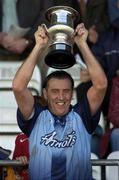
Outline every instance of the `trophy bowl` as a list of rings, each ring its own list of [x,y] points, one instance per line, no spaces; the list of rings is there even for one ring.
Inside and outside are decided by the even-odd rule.
[[[48,48],[48,52],[46,56],[45,57],[45,63],[49,66],[53,68],[59,69],[63,69],[68,68],[74,65],[75,63],[75,58],[73,54],[73,48],[72,35],[74,31],[74,22],[78,17],[79,19],[79,14],[77,11],[70,7],[66,6],[55,6],[48,9],[45,14],[46,18],[50,23],[50,27],[48,29],[49,37],[50,40]]]

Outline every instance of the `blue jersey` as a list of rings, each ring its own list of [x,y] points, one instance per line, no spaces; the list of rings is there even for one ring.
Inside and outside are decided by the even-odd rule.
[[[39,104],[35,104],[35,112],[33,117],[27,122],[23,119],[22,115],[18,109],[18,123],[20,127],[23,131],[29,135],[30,151],[29,170],[30,180],[92,180],[91,173],[90,150],[90,137],[98,122],[99,121],[100,113],[96,113],[94,117],[91,117],[90,111],[88,103],[87,98],[86,98],[83,103],[75,105],[74,107],[71,107],[69,113],[60,119],[51,113],[48,108],[42,108]]]

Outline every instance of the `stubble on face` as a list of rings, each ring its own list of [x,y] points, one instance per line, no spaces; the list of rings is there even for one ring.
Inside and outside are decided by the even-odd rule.
[[[47,87],[45,91],[45,96],[47,99],[48,104],[50,111],[54,114],[58,116],[62,116],[66,114],[69,110],[70,102],[71,104],[72,94],[72,90],[70,81],[67,79],[58,79],[52,78],[49,82]]]

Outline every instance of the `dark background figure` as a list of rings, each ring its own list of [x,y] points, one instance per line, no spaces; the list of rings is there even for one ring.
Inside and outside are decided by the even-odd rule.
[[[109,23],[108,9],[107,4],[107,0],[97,0],[99,1],[91,0],[77,0],[79,4],[80,9],[81,19],[84,23],[86,27],[89,31],[88,42],[89,40],[90,44],[95,44],[98,39],[99,36],[108,29],[110,22]]]
[[[112,1],[114,0],[109,0],[107,1],[108,5],[108,13],[110,21],[110,25],[108,29],[100,35],[98,40],[95,44],[91,45],[91,48],[94,54],[99,62],[102,66],[107,76],[108,82],[108,88],[102,106],[102,111],[104,115],[105,123],[105,131],[106,131],[102,138],[100,146],[100,157],[105,159],[112,150],[112,148],[110,142],[110,136],[111,138],[111,143],[113,144],[112,140],[113,141],[116,137],[118,137],[117,129],[115,135],[115,138],[113,135],[113,140],[111,134],[113,134],[113,131],[110,126],[110,120],[108,115],[109,111],[110,96],[111,94],[112,89],[112,85],[113,79],[117,76],[117,72],[119,68],[119,4],[118,0]],[[85,86],[86,91],[89,87],[90,86],[90,82],[86,82]],[[81,87],[76,88],[79,89],[80,91]],[[115,127],[113,123],[113,128]]]
[[[77,0],[54,0],[54,5],[57,6],[67,6],[71,7],[80,12],[79,9],[79,5]]]
[[[107,0],[109,20],[110,20],[110,25],[108,29],[101,35],[97,43],[93,46],[92,45],[92,50],[99,62],[102,66],[107,76],[108,80],[108,87],[107,94],[104,101],[103,106],[103,111],[105,116],[107,116],[110,96],[111,91],[112,83],[113,78],[117,76],[117,71],[119,68],[119,47],[119,4],[118,0]]]
[[[31,1],[33,0],[18,0],[13,3],[15,3],[14,5],[16,9],[10,9],[11,8],[12,8],[9,3],[11,1],[4,1],[0,0],[0,46],[0,54],[1,58],[3,55],[3,59],[5,59],[5,55],[7,56],[8,54],[8,60],[10,60],[10,55],[16,54],[20,56],[15,56],[19,59],[14,59],[16,60],[23,59],[31,50],[34,44],[34,33],[39,25],[42,23],[47,23],[45,17],[44,13],[49,7],[53,6],[53,2],[44,0],[44,1],[37,0]],[[7,26],[3,24],[6,22],[3,22],[5,18],[9,18],[7,22],[9,22],[10,15],[13,10],[17,12],[16,13],[17,24],[11,24],[13,27],[11,29],[4,31],[6,30],[2,27]],[[27,31],[22,35],[18,35],[18,37],[17,39],[16,34],[21,34],[17,31],[19,31],[22,29]],[[14,56],[11,57],[12,61]],[[15,18],[13,17],[12,17],[13,19]],[[7,15],[8,17],[5,16]]]
[[[109,30],[104,33],[100,38],[98,42],[92,47],[92,50],[95,55],[100,63],[104,69],[106,73],[108,80],[108,89],[103,105],[103,111],[105,116],[107,116],[108,110],[109,100],[111,89],[112,83],[112,79],[117,75],[116,73],[119,68],[119,60],[118,62],[119,56],[119,52],[118,54],[119,48],[119,18],[112,23],[112,24]]]
[[[9,160],[10,158],[9,157],[11,153],[11,150],[4,148],[0,146],[0,160]],[[0,167],[0,180],[3,180],[4,175],[3,172],[4,174],[3,168],[5,167]]]

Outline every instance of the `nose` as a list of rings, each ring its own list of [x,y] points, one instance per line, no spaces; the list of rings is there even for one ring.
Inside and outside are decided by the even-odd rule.
[[[62,91],[60,91],[58,96],[59,100],[63,100],[64,96]]]

